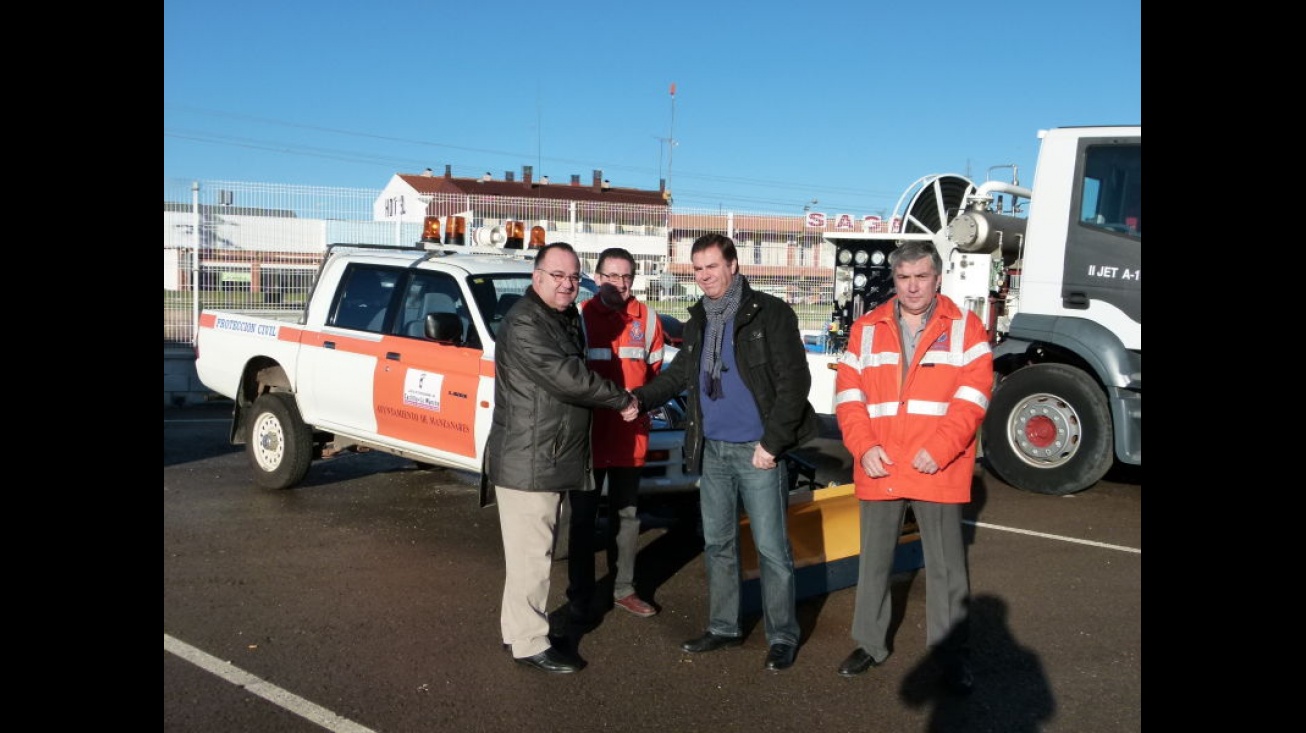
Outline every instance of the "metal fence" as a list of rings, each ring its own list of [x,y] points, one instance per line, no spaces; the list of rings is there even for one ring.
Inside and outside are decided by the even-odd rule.
[[[192,344],[201,308],[302,310],[327,246],[333,243],[371,243],[409,245],[421,239],[421,213],[387,220],[380,189],[348,189],[282,184],[164,179],[164,344]],[[660,311],[685,320],[688,306],[701,294],[694,280],[688,252],[695,238],[710,232],[724,233],[736,241],[742,270],[753,287],[777,295],[795,306],[802,329],[820,333],[828,323],[834,299],[834,248],[822,240],[824,229],[813,227],[800,215],[733,212],[502,197],[451,195],[432,197],[430,210],[457,213],[467,217],[469,243],[487,241],[494,228],[513,220],[545,226],[548,241],[566,240],[581,254],[583,268],[591,273],[600,250],[618,245],[632,252],[639,263],[634,290]]]

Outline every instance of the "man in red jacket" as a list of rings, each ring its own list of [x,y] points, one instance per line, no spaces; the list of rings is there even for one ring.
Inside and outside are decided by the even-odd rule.
[[[988,334],[979,318],[940,293],[942,258],[931,241],[908,241],[889,255],[896,296],[855,321],[850,328],[848,346],[836,369],[836,414],[844,443],[854,460],[854,490],[860,502],[860,558],[852,636],[858,647],[839,665],[839,674],[852,677],[884,662],[890,653],[886,639],[891,615],[890,574],[906,508],[910,505],[919,529],[925,564],[927,604],[927,643],[942,667],[944,686],[957,694],[969,693],[974,683],[969,666],[968,620],[969,580],[961,523],[963,505],[969,502],[976,456],[976,435],[989,403],[994,378]]]
[[[658,610],[636,594],[633,577],[640,526],[636,499],[649,440],[650,418],[646,413],[627,423],[617,410],[595,409],[592,424],[592,448],[595,490],[570,492],[571,514],[568,548],[569,587],[567,591],[571,620],[581,624],[592,622],[595,587],[596,522],[602,485],[607,481],[607,524],[604,537],[609,566],[616,569],[612,597],[615,606],[638,617],[652,617]],[[592,371],[630,390],[651,380],[661,368],[665,338],[656,312],[633,296],[632,287],[637,262],[628,250],[614,247],[600,253],[595,269],[601,292],[581,305],[585,329],[587,364]]]

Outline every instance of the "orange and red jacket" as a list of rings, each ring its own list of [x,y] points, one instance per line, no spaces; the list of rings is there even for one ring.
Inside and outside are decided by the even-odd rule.
[[[988,333],[978,317],[969,311],[963,313],[952,300],[940,294],[910,364],[903,358],[903,342],[896,314],[896,298],[891,299],[852,323],[847,349],[836,365],[835,408],[844,443],[852,457],[855,493],[862,500],[918,499],[941,503],[969,503],[976,455],[977,432],[989,404],[994,378]],[[892,463],[888,477],[869,478],[861,467],[861,456],[877,444],[883,447]],[[927,450],[941,469],[932,475],[919,472],[910,465],[921,447]]]
[[[643,303],[632,297],[626,301],[624,310],[614,310],[595,297],[585,301],[581,308],[587,343],[587,364],[591,370],[629,389],[644,385],[661,369],[664,347],[664,335],[657,314]],[[637,467],[645,465],[651,418],[645,413],[630,422],[623,421],[619,411],[599,408],[594,410],[592,424],[592,446],[593,464],[596,469],[611,467]]]

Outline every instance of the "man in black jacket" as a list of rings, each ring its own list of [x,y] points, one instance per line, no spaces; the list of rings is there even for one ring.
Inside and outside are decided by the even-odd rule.
[[[800,640],[792,551],[787,532],[788,481],[781,455],[816,436],[819,429],[815,412],[808,401],[811,378],[795,312],[787,303],[769,294],[753,290],[739,270],[737,250],[732,239],[715,233],[699,237],[690,248],[695,279],[705,296],[690,307],[681,351],[650,384],[632,390],[644,407],[659,405],[688,388],[691,417],[686,430],[685,455],[691,469],[701,474],[699,491],[710,608],[706,633],[681,645],[686,652],[706,652],[742,644],[739,539],[739,503],[747,513],[759,559],[764,625],[769,648],[764,668],[777,671],[792,666]]]
[[[536,256],[531,289],[509,309],[496,339],[495,402],[486,448],[486,473],[495,490],[505,554],[505,579],[500,618],[502,638],[517,662],[553,674],[579,671],[584,663],[554,648],[549,638],[548,603],[553,544],[564,491],[593,489],[590,437],[592,407],[622,410],[624,419],[633,420],[639,405],[622,386],[589,371],[576,300],[579,291],[580,265],[576,252],[569,244],[558,242],[543,247]]]

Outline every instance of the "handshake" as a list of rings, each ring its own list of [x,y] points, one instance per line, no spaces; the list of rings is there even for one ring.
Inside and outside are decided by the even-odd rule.
[[[626,407],[622,409],[620,413],[624,421],[629,422],[633,421],[638,417],[640,410],[640,403],[638,398],[633,393],[627,392],[630,397],[630,402]]]

